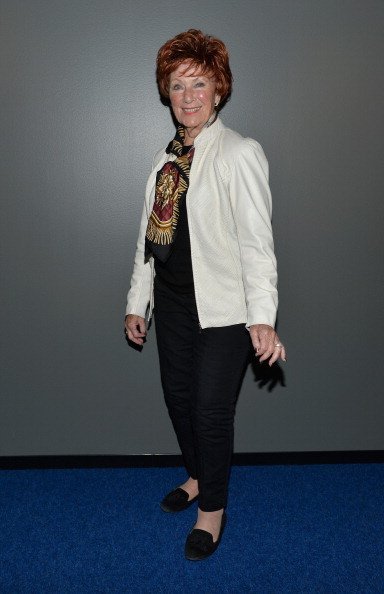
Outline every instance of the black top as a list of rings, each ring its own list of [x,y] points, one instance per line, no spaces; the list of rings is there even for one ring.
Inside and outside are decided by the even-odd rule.
[[[189,231],[186,203],[186,196],[179,204],[179,215],[176,232],[171,253],[166,262],[161,262],[156,256],[154,261],[155,267],[156,277],[163,283],[178,293],[194,293],[194,287],[191,254]],[[183,146],[183,154],[187,154],[192,146]]]

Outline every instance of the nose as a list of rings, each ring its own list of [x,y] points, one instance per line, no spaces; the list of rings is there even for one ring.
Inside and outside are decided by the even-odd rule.
[[[183,101],[188,104],[192,102],[194,99],[193,90],[191,89],[185,89],[183,96]]]

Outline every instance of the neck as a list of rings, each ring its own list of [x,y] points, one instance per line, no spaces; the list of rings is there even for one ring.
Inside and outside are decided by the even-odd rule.
[[[189,128],[185,127],[184,130],[185,130],[184,145],[192,145],[194,142],[194,140],[200,133],[204,128],[207,128],[213,124],[216,120],[218,114],[215,110],[209,118],[207,122],[203,125]]]
[[[185,145],[191,145],[194,143],[194,139],[196,138],[203,128],[196,127],[194,128],[185,128],[184,146]]]

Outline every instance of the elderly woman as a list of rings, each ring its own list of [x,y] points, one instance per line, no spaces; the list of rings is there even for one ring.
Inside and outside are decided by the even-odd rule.
[[[145,340],[147,323],[154,307],[154,314],[162,383],[165,399],[182,454],[188,479],[166,495],[160,505],[165,512],[180,512],[198,500],[197,521],[186,540],[185,555],[188,560],[205,559],[217,549],[225,527],[228,483],[233,445],[233,429],[236,398],[252,347],[260,362],[268,361],[270,366],[279,359],[285,360],[285,350],[274,329],[277,306],[277,278],[271,226],[271,198],[268,182],[268,165],[261,146],[254,140],[242,137],[224,125],[217,115],[231,94],[232,77],[226,47],[220,40],[193,29],[175,36],[160,48],[157,58],[157,83],[162,98],[167,101],[178,124],[175,136],[168,146],[155,155],[148,182],[126,312],[125,329],[128,339],[140,346]]]

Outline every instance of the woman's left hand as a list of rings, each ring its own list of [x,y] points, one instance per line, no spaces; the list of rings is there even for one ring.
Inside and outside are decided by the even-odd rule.
[[[286,362],[286,351],[277,334],[271,326],[263,324],[250,325],[249,330],[253,346],[260,362],[267,361],[271,367],[279,358]]]

